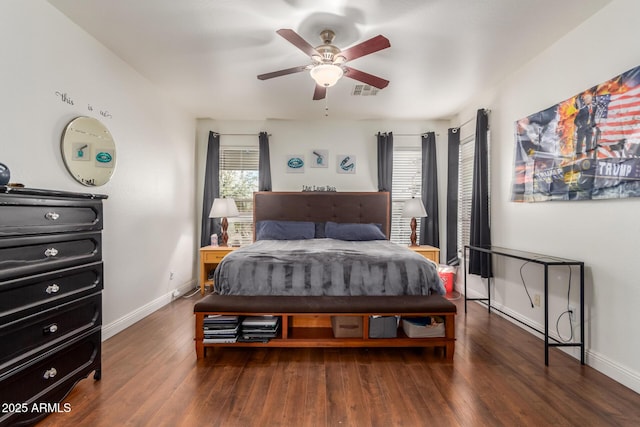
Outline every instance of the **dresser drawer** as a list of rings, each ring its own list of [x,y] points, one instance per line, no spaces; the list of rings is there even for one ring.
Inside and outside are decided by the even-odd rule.
[[[5,236],[48,233],[56,233],[80,231],[100,231],[103,225],[102,204],[100,200],[70,200],[50,198],[40,198],[28,197],[10,194],[0,194],[0,236]]]
[[[68,234],[35,236],[0,239],[0,281],[57,269],[101,260],[101,232],[83,232]]]
[[[38,359],[21,369],[0,377],[0,402],[22,404],[27,409],[27,413],[0,413],[0,425],[10,425],[27,420],[32,421],[47,415],[42,413],[32,413],[28,411],[34,403],[47,403],[60,402],[69,392],[77,381],[88,376],[91,371],[100,369],[100,346],[101,334],[99,329],[90,332],[83,336],[75,338],[58,350]]]
[[[103,271],[102,262],[96,262],[86,265],[78,266],[41,274],[0,282],[0,324],[9,322],[13,318],[30,314],[35,311],[39,311],[72,298],[94,293],[103,289]]]
[[[63,304],[18,320],[0,325],[0,366],[1,373],[25,360],[29,360],[41,353],[49,347],[58,344],[101,325],[101,294],[97,293],[74,301]]]

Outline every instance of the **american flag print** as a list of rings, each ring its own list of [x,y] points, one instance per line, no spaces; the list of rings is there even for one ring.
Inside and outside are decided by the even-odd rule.
[[[640,70],[639,66],[546,109],[516,121],[515,128],[516,148],[512,192],[512,201],[534,201],[632,197],[640,196]]]

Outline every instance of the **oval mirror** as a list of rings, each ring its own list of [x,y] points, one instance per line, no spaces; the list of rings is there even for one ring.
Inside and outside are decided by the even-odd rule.
[[[109,131],[99,120],[89,117],[78,117],[69,122],[62,133],[61,146],[62,156],[66,167],[69,172],[77,181],[86,186],[101,186],[109,181],[115,169],[116,157],[115,143]]]

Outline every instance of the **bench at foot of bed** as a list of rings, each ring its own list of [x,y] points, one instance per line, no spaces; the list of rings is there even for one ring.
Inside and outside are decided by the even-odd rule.
[[[255,296],[216,295],[212,294],[201,299],[194,305],[195,321],[195,343],[197,358],[204,358],[208,347],[233,346],[285,347],[444,347],[446,359],[452,360],[455,349],[455,326],[456,306],[450,301],[440,295],[417,296]],[[263,342],[204,343],[204,318],[210,315],[227,315],[250,316],[271,315],[280,317],[280,326],[276,338]],[[432,317],[436,316],[444,320],[444,331],[442,336],[423,338],[410,338],[404,332],[402,326],[398,328],[396,338],[369,338],[371,316]],[[330,322],[332,316],[353,316],[361,318],[362,332],[357,337],[335,338]]]

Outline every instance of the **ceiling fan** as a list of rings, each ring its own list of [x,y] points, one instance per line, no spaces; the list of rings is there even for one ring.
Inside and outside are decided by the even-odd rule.
[[[313,99],[318,100],[325,98],[327,89],[335,84],[343,76],[368,84],[379,89],[383,89],[388,85],[389,81],[345,65],[347,62],[381,50],[390,47],[390,42],[386,37],[379,35],[349,48],[342,50],[332,44],[335,34],[332,30],[323,30],[320,34],[323,44],[314,48],[292,29],[279,29],[277,33],[309,56],[312,61],[309,65],[298,66],[269,73],[258,75],[258,79],[263,80],[309,70],[311,76],[316,82]]]

